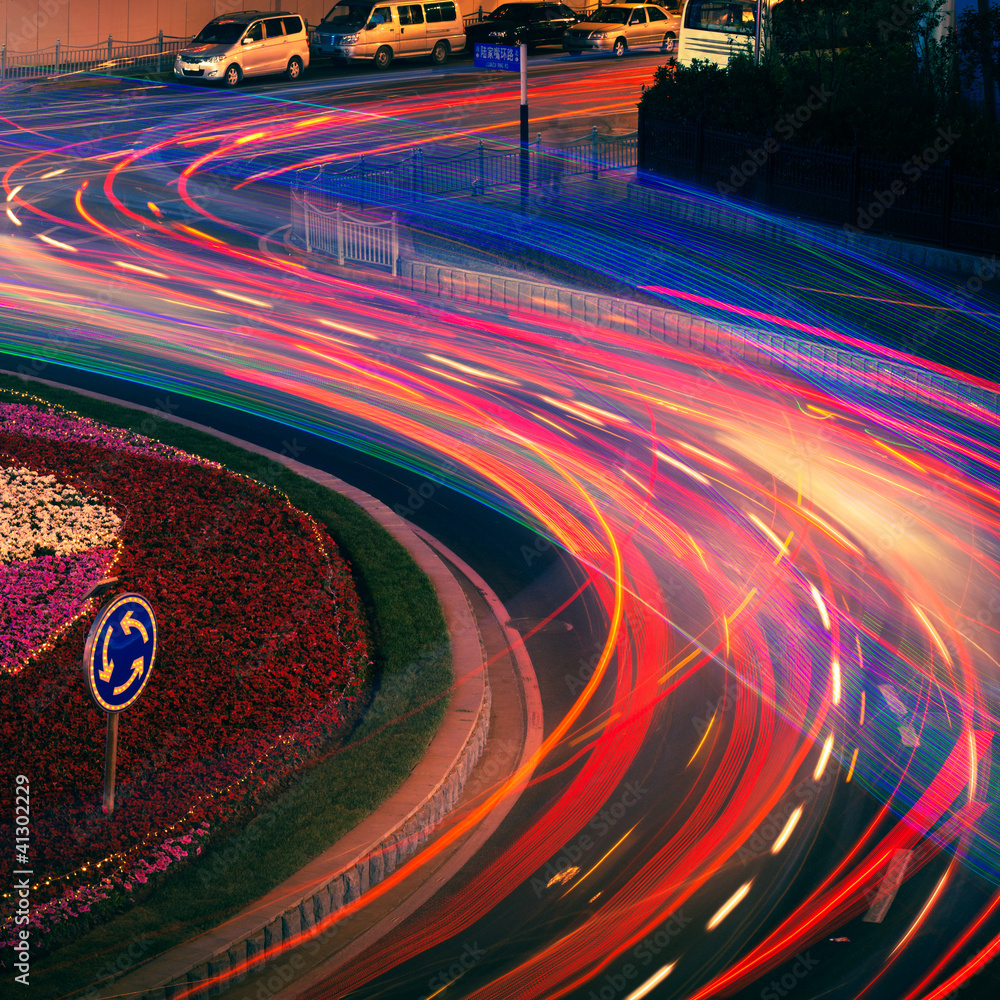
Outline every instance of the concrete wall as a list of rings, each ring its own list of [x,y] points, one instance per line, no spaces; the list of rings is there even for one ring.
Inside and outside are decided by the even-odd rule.
[[[336,0],[71,0],[0,0],[0,43],[6,44],[9,53],[32,52],[53,46],[58,38],[63,47],[87,47],[106,42],[109,34],[116,40],[138,41],[154,37],[161,29],[165,36],[192,37],[214,16],[245,9],[286,10],[301,13],[311,25],[317,23]]]

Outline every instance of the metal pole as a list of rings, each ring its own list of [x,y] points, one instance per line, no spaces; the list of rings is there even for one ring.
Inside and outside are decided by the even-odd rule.
[[[529,125],[527,95],[527,44],[523,40],[520,45],[520,188],[522,209],[526,206],[529,190],[530,177],[529,154]]]
[[[397,213],[393,210],[392,217],[392,250],[392,275],[395,277],[398,273],[398,232]]]
[[[598,180],[598,135],[596,126],[593,126],[591,136],[591,172],[592,180]]]
[[[59,75],[60,60],[60,39],[57,39],[55,46],[55,68],[54,75],[57,76]]]
[[[3,44],[0,48],[0,83],[4,82],[6,67],[6,44]]]
[[[118,712],[109,712],[107,716],[107,727],[104,794],[103,801],[103,813],[110,815],[114,812],[115,785],[115,778],[117,743],[118,727]]]
[[[305,193],[302,199],[304,220],[304,232],[307,254],[312,252],[310,233],[309,214],[309,202],[308,193]]]
[[[337,201],[336,208],[336,234],[338,262],[342,267],[345,263],[343,224],[341,203]]]
[[[756,0],[755,27],[754,52],[754,65],[759,67],[760,61],[761,22],[763,5],[763,0]]]
[[[163,39],[163,32],[161,28],[158,33],[158,49],[157,72],[162,72]]]
[[[112,35],[109,33],[108,39],[107,52],[107,61],[110,63],[112,59],[113,41]]]

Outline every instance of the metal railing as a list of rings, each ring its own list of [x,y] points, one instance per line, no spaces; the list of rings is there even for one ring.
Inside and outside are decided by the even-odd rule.
[[[336,258],[340,266],[349,261],[389,268],[394,277],[398,272],[399,251],[397,219],[394,211],[389,220],[379,220],[345,211],[339,202],[329,209],[313,203],[308,192],[293,191],[292,197],[302,210],[302,233],[307,252],[318,252]]]
[[[107,72],[142,67],[162,72],[171,67],[175,53],[190,43],[190,37],[165,36],[161,30],[156,36],[138,41],[116,41],[110,34],[106,41],[83,47],[63,47],[58,39],[53,46],[31,52],[8,52],[5,44],[0,47],[0,84],[15,79],[42,78],[80,72]]]
[[[338,199],[361,203],[400,204],[464,192],[476,196],[490,189],[519,184],[520,147],[515,144],[499,147],[487,147],[481,140],[474,148],[458,153],[432,153],[416,147],[401,159],[364,156],[333,169],[329,166],[298,171],[294,185],[296,191],[308,190],[330,203]],[[589,174],[595,180],[600,171],[636,167],[638,154],[638,133],[616,136],[599,135],[595,126],[587,136],[565,143],[542,143],[540,132],[529,148],[529,175],[531,184],[544,186],[565,177]]]

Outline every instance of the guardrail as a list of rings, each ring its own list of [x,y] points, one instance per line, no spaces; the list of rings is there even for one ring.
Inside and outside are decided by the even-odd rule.
[[[42,78],[77,72],[102,72],[142,66],[161,72],[170,67],[176,52],[190,43],[190,37],[164,36],[162,31],[155,36],[137,41],[117,41],[109,34],[107,41],[84,47],[63,47],[58,39],[54,46],[28,53],[8,52],[5,44],[0,47],[0,84],[13,79]]]
[[[312,203],[308,192],[292,191],[292,197],[302,210],[302,236],[307,252],[316,252],[335,257],[341,266],[348,260],[376,266],[388,267],[394,277],[398,272],[399,250],[397,221],[395,211],[388,221],[377,221],[367,217],[344,211],[339,202],[331,210]],[[297,212],[292,215],[297,219]]]
[[[329,165],[297,172],[294,189],[313,191],[330,201],[338,199],[362,203],[399,204],[463,192],[478,196],[489,189],[519,184],[520,147],[515,144],[499,147],[487,147],[481,140],[474,148],[458,153],[429,153],[417,147],[402,158],[393,160],[382,157],[361,156],[334,171]],[[587,174],[596,179],[600,171],[636,167],[638,154],[638,133],[616,136],[599,135],[595,126],[589,135],[566,143],[542,143],[540,132],[530,148],[530,183],[545,185],[562,177]]]

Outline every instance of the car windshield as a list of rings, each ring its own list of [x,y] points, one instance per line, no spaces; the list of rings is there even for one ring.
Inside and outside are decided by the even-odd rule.
[[[632,8],[609,6],[599,8],[588,15],[584,20],[596,23],[621,24],[627,24],[632,12]]]
[[[238,41],[242,36],[246,28],[246,23],[228,21],[226,22],[217,22],[208,24],[192,41],[197,44],[226,44]]]
[[[343,0],[329,11],[323,20],[324,24],[333,22],[340,29],[362,27],[367,23],[375,4],[371,2],[352,2],[352,0]]]
[[[508,19],[523,20],[527,20],[529,14],[532,9],[530,5],[522,4],[506,4],[498,8],[488,15],[489,19],[494,20]]]

